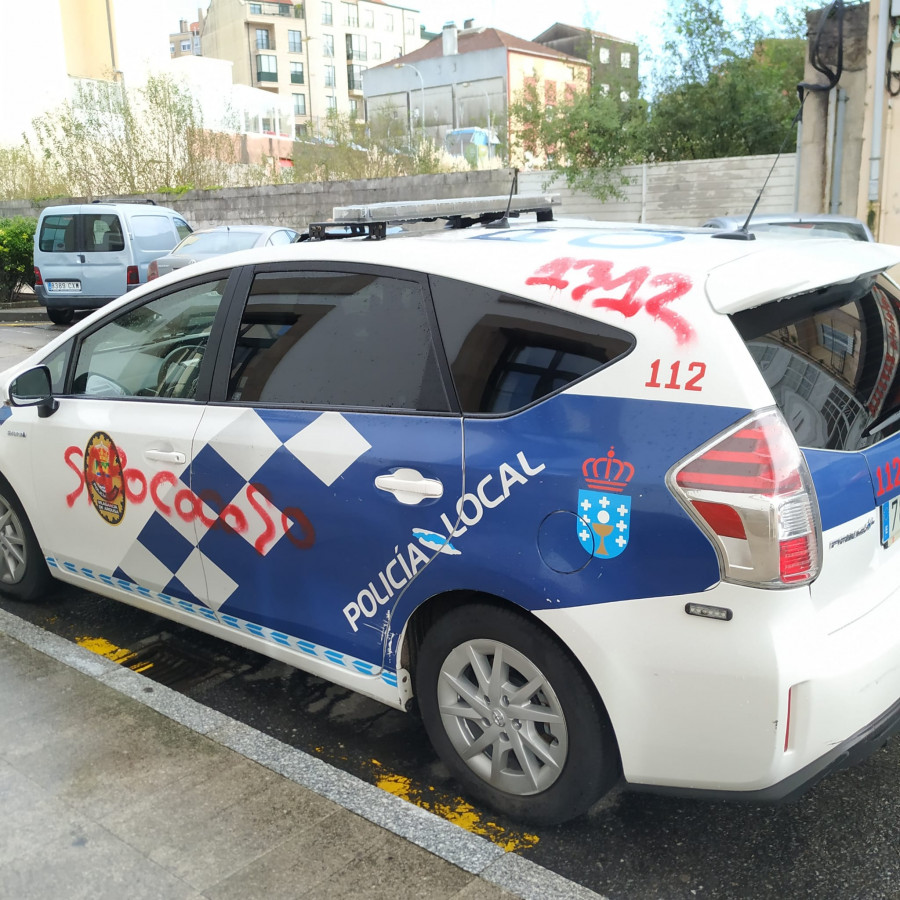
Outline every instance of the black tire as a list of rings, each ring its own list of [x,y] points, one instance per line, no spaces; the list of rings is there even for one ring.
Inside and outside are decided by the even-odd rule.
[[[47,314],[52,323],[59,325],[66,325],[71,324],[74,320],[74,310],[70,309],[47,308]]]
[[[0,478],[0,593],[20,601],[32,601],[46,595],[52,580],[47,564],[23,507],[7,482]]]
[[[425,636],[417,656],[416,693],[424,725],[435,750],[469,793],[511,819],[534,824],[557,824],[582,814],[617,782],[620,768],[614,733],[600,698],[562,645],[519,612],[481,603],[457,607],[436,621]],[[525,684],[533,685],[526,696],[521,690]],[[483,672],[480,680],[476,674],[476,664]]]

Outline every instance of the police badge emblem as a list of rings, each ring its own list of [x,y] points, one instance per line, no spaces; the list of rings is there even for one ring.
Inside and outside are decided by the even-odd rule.
[[[612,446],[606,457],[586,459],[581,468],[589,489],[579,488],[577,531],[579,541],[586,552],[593,556],[606,559],[614,558],[623,552],[628,543],[630,531],[631,496],[622,493],[635,473],[632,463],[616,458]]]
[[[116,526],[124,517],[126,500],[124,478],[119,452],[112,438],[104,432],[96,432],[90,439],[84,452],[84,472],[85,482],[92,505],[106,522]]]

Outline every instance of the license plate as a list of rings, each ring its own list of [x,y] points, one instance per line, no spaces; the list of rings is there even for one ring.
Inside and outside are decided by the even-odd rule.
[[[52,292],[81,292],[81,281],[49,281],[47,284],[48,290]]]
[[[893,544],[900,536],[900,495],[881,505],[881,522],[882,534],[881,541],[883,546],[887,547]]]

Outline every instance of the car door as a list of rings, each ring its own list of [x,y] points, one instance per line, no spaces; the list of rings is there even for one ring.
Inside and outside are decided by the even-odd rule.
[[[226,274],[195,279],[111,314],[75,337],[64,389],[58,396],[58,408],[48,417],[33,416],[26,431],[31,442],[32,478],[38,500],[32,513],[48,561],[70,580],[83,579],[130,597],[169,604],[182,600],[189,611],[193,604],[206,605],[206,584],[197,553],[195,519],[204,512],[188,487],[193,441],[204,407],[203,368],[212,329],[229,281]]]
[[[361,673],[379,672],[384,650],[399,629],[389,620],[393,604],[440,549],[421,527],[423,518],[442,498],[457,501],[462,487],[462,425],[449,400],[433,334],[433,316],[425,280],[414,273],[349,265],[261,268],[255,272],[244,309],[237,309],[225,352],[220,353],[212,402],[198,429],[191,489],[215,514],[215,523],[197,543],[220,620],[237,630],[346,665],[345,653]]]

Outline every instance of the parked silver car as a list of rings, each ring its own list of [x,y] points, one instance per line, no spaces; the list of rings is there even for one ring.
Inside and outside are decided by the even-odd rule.
[[[218,226],[213,228],[197,230],[182,240],[169,254],[154,261],[149,268],[148,281],[200,260],[236,251],[266,246],[284,245],[294,242],[298,235],[297,231],[281,226],[249,226]]]
[[[772,231],[783,233],[789,229],[815,237],[841,237],[861,241],[875,241],[874,236],[868,227],[861,221],[854,217],[826,214],[770,213],[757,213],[752,216],[749,230],[753,232]],[[746,214],[715,217],[705,222],[702,227],[728,231],[737,231],[745,224]]]

